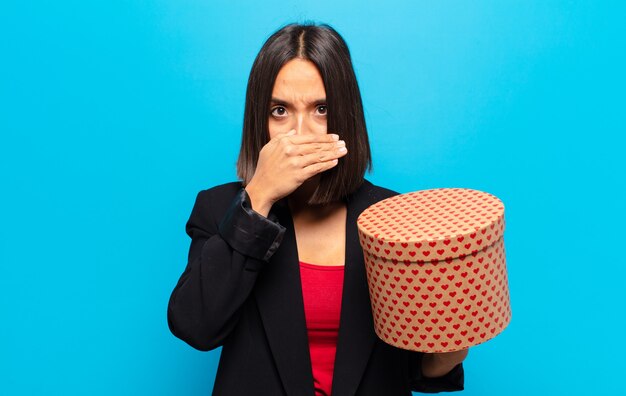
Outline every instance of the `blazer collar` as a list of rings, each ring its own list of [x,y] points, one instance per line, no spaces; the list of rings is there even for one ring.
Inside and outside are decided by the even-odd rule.
[[[313,395],[313,382],[305,318],[297,250],[293,221],[286,202],[275,204],[272,210],[286,230],[282,243],[268,264],[260,273],[255,289],[255,295],[269,343],[281,379],[287,395]],[[375,336],[362,250],[359,243],[356,222],[359,214],[372,203],[371,183],[367,180],[346,200],[347,210],[345,264],[340,324],[332,387],[332,394],[350,395],[355,394],[375,342]]]

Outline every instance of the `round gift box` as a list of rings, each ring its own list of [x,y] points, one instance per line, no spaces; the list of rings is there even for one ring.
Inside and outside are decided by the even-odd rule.
[[[503,235],[504,231],[504,205],[497,197],[482,191],[460,188],[439,188],[397,195],[374,204],[361,213],[357,221],[360,243],[363,249],[376,335],[386,343],[404,349],[425,352],[444,352],[460,350],[486,341],[496,336],[509,324],[511,316]]]

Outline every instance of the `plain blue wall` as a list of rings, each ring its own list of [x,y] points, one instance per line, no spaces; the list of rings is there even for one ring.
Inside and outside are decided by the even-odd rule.
[[[219,351],[200,353],[169,334],[166,322],[167,299],[185,265],[189,240],[183,228],[198,190],[235,179],[234,166],[239,146],[246,81],[254,57],[268,35],[285,23],[310,19],[332,24],[349,42],[362,92],[374,155],[373,182],[404,192],[436,187],[466,187],[489,191],[505,201],[507,222],[506,241],[513,312],[512,325],[494,340],[472,349],[466,363],[466,395],[539,394],[623,395],[626,310],[624,243],[625,26],[623,1],[474,1],[470,2],[296,1],[269,2],[189,1],[65,1],[2,1],[0,15],[0,395],[206,395],[212,387]]]

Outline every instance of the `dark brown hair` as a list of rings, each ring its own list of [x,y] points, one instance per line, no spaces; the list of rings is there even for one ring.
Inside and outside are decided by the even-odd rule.
[[[277,74],[284,64],[295,58],[305,59],[313,63],[321,74],[324,84],[328,109],[327,128],[329,132],[338,134],[346,143],[348,155],[339,159],[337,165],[321,174],[319,185],[308,204],[323,204],[343,199],[362,184],[365,172],[372,169],[371,154],[360,93],[347,44],[333,28],[325,24],[320,25],[306,24],[288,24],[270,36],[261,49],[254,62],[249,77],[246,96],[242,140],[237,166],[237,174],[246,186],[254,174],[260,150],[269,140],[269,130],[268,126],[272,91]]]

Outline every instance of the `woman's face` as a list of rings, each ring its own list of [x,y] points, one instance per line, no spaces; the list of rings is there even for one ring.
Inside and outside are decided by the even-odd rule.
[[[297,134],[327,134],[327,117],[326,94],[322,77],[314,64],[309,61],[297,58],[288,62],[280,69],[273,87],[269,119],[269,129],[270,139],[279,134],[295,129]]]

